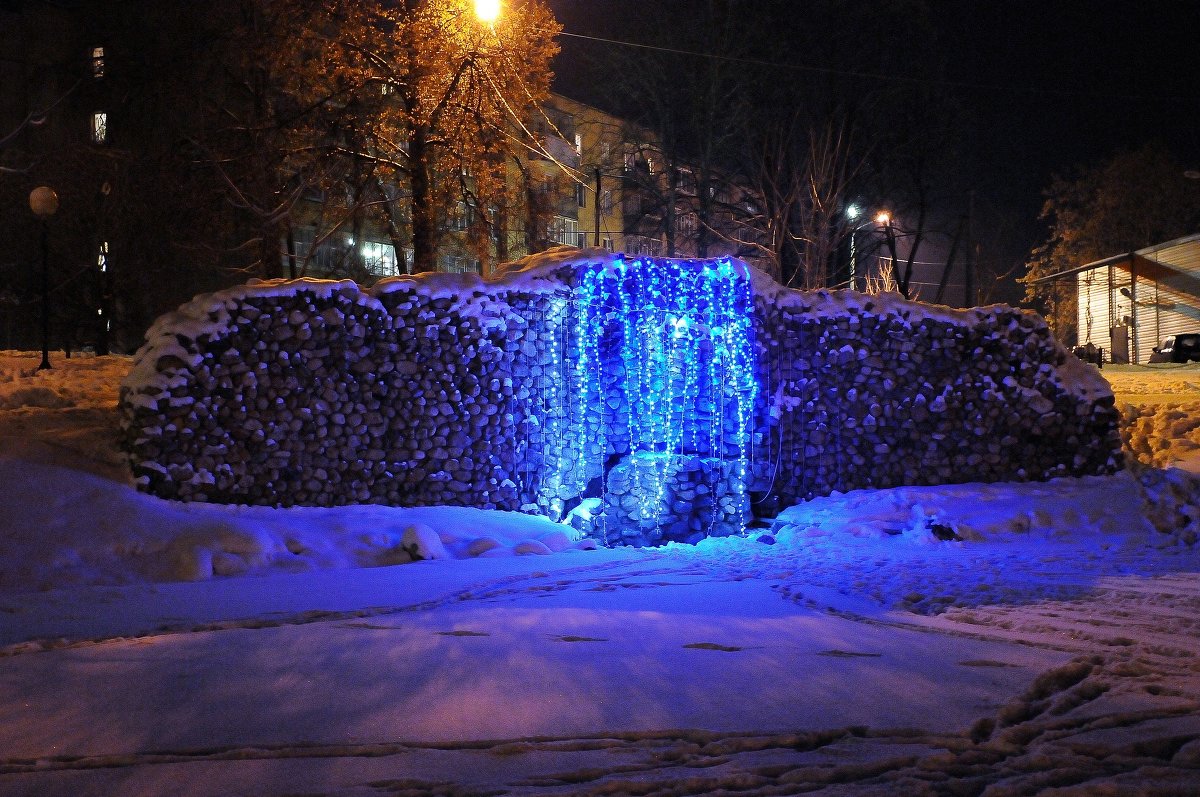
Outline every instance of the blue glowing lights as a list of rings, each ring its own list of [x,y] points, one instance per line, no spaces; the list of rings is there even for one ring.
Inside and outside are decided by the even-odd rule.
[[[566,439],[554,447],[575,457],[555,456],[545,485],[564,494],[607,475],[604,498],[606,522],[625,526],[620,533],[652,542],[742,531],[750,513],[747,492],[754,404],[757,396],[750,279],[746,266],[727,259],[699,261],[620,257],[581,270],[564,326],[566,343],[552,366],[562,382],[550,389],[555,403],[564,404]],[[615,455],[623,460],[624,469],[620,482],[609,473]]]

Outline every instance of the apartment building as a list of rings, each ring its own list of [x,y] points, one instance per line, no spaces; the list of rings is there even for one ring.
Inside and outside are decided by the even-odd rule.
[[[253,276],[349,277],[364,282],[412,270],[411,221],[404,216],[403,186],[382,179],[370,183],[368,197],[335,177],[302,185],[301,200],[285,208],[269,205],[279,177],[266,170],[243,180],[242,161],[224,162],[218,153],[205,162],[197,132],[220,129],[221,69],[208,33],[181,28],[188,23],[166,7],[147,6],[155,15],[143,27],[161,35],[141,39],[114,17],[107,32],[108,6],[99,0],[66,0],[56,4],[13,0],[0,5],[0,136],[0,233],[9,244],[0,254],[0,303],[8,332],[0,343],[21,346],[41,304],[37,288],[38,224],[26,205],[31,188],[45,184],[58,191],[62,209],[49,223],[55,329],[84,341],[104,338],[110,330],[133,346],[151,318],[190,296]],[[554,246],[594,246],[635,255],[710,256],[753,252],[741,245],[751,195],[725,176],[716,181],[694,166],[666,156],[652,133],[595,107],[555,93],[526,126],[514,128],[506,175],[513,205],[477,207],[467,199],[451,204],[440,219],[439,271],[490,273],[497,264]],[[204,12],[212,31],[222,30],[218,7]],[[239,193],[257,180],[258,196]],[[347,212],[356,202],[371,209],[368,213]],[[473,177],[452,175],[470,188]]]

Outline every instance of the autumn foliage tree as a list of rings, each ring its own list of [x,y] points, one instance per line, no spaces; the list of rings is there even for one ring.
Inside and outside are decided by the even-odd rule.
[[[1026,301],[1038,304],[1061,340],[1072,340],[1075,330],[1075,291],[1038,280],[1103,258],[1132,251],[1200,230],[1200,182],[1184,178],[1185,167],[1164,147],[1150,143],[1136,150],[1123,152],[1101,163],[1080,169],[1068,176],[1056,176],[1045,192],[1046,200],[1040,217],[1049,223],[1049,236],[1031,252],[1021,281],[1026,285]]]
[[[494,25],[478,20],[469,0],[266,0],[267,13],[280,37],[265,48],[274,84],[282,91],[278,120],[288,128],[293,140],[281,167],[300,182],[318,183],[341,204],[326,202],[325,233],[369,223],[389,231],[398,254],[406,244],[413,252],[413,271],[435,271],[437,250],[449,222],[466,231],[484,256],[500,209],[522,201],[511,194],[505,175],[507,153],[530,146],[527,131],[549,89],[558,26],[542,0],[516,0],[506,5]]]

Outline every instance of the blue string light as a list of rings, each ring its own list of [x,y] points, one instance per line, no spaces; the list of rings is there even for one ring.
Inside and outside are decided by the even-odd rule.
[[[672,493],[696,462],[713,493],[704,528],[711,533],[721,512],[736,518],[739,532],[749,512],[747,495],[752,415],[758,389],[751,320],[752,296],[747,268],[728,259],[696,261],[620,257],[580,270],[567,318],[557,306],[552,320],[570,331],[563,336],[562,354],[551,354],[551,379],[543,388],[544,404],[557,407],[556,417],[546,419],[548,473],[543,494],[552,518],[562,515],[560,487],[581,491],[589,480],[602,474],[606,457],[612,453],[629,455],[631,490],[637,509],[629,517],[655,539],[661,538],[664,524],[673,522]],[[618,420],[607,399],[604,373],[616,369],[626,417]],[[609,439],[609,425],[619,428],[623,419],[629,440]],[[722,507],[715,490],[720,484],[727,505]],[[601,343],[619,337],[619,348]]]

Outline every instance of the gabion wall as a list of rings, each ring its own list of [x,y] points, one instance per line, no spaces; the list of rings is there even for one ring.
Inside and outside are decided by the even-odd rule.
[[[739,532],[755,510],[766,515],[803,498],[861,487],[1029,479],[1114,472],[1121,466],[1116,412],[1103,380],[1066,354],[1036,315],[1002,307],[960,313],[887,298],[790,291],[754,274],[751,381],[699,390],[688,419],[668,409],[666,418],[682,424],[672,451],[631,440],[628,363],[632,334],[610,299],[586,309],[580,297],[594,274],[625,265],[611,253],[588,251],[531,258],[494,283],[450,274],[384,281],[366,293],[352,283],[309,280],[259,283],[200,297],[155,322],[121,392],[124,445],[140,489],[165,498],[246,504],[326,506],[368,502],[398,505],[463,505],[538,513],[567,519],[608,543],[649,544]],[[713,269],[716,264],[687,261],[679,269]],[[685,371],[668,370],[658,382],[687,378]],[[748,405],[742,430],[735,408]]]
[[[1064,350],[1038,315],[1001,305],[964,312],[932,312],[916,303],[817,292],[798,296],[784,308],[760,294],[755,309],[761,325],[759,379],[770,399],[759,407],[754,489],[760,491],[760,512],[772,513],[805,498],[862,488],[978,482],[1044,480],[1055,477],[1113,473],[1122,467],[1117,412],[1111,392],[1100,376]]]

